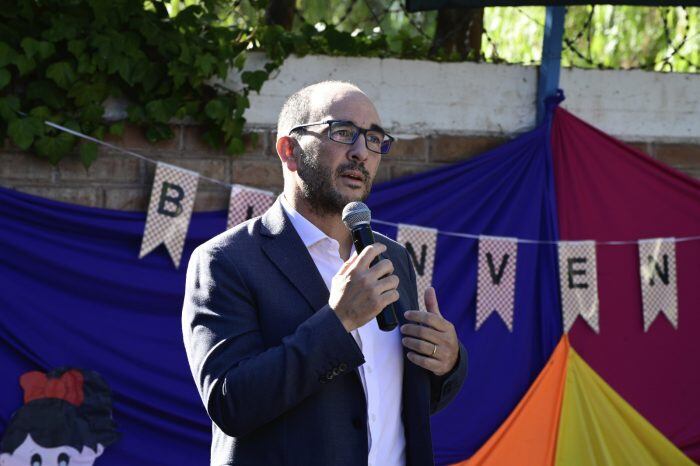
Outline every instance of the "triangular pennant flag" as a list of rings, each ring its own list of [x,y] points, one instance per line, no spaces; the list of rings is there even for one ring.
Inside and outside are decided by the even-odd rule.
[[[426,289],[431,286],[433,274],[434,262],[436,252],[437,230],[413,225],[399,224],[397,234],[397,241],[405,247],[411,257],[416,274],[419,306],[421,310],[425,310],[424,295]]]
[[[557,443],[556,466],[633,465],[658,465],[691,466],[695,464],[679,449],[609,386],[577,353],[574,349],[570,348],[567,366],[567,373]]]
[[[595,332],[599,334],[599,306],[597,280],[596,249],[594,241],[562,241],[558,243],[560,283],[564,332],[569,332],[577,317],[580,314]]]
[[[144,257],[159,245],[164,243],[176,267],[180,264],[184,243],[192,212],[198,183],[198,173],[186,170],[167,164],[159,162],[156,170],[139,258]]]
[[[233,185],[231,191],[227,224],[228,229],[251,218],[261,215],[274,203],[275,197],[272,192],[239,185]]]
[[[638,240],[639,251],[641,287],[643,302],[644,332],[646,332],[659,314],[663,313],[675,329],[678,327],[678,314],[677,295],[675,242],[673,238],[660,239]]]
[[[515,290],[515,281],[517,266],[517,238],[501,238],[485,236],[479,236],[478,277],[476,317],[477,331],[487,318],[494,312],[498,314],[512,333],[513,327],[514,302]]]

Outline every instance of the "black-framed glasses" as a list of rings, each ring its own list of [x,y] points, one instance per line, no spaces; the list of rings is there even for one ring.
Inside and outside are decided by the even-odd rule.
[[[368,150],[384,155],[388,153],[395,138],[385,133],[382,129],[376,127],[372,127],[368,129],[358,127],[353,122],[344,120],[326,120],[326,121],[310,123],[294,127],[289,132],[290,135],[294,132],[310,126],[322,125],[329,124],[328,136],[330,140],[340,143],[350,145],[354,144],[361,133],[365,136],[365,143]]]

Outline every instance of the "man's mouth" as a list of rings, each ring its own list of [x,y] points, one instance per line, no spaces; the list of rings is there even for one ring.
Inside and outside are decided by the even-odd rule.
[[[361,172],[357,171],[346,171],[341,174],[341,176],[347,178],[358,181],[363,182],[364,182],[364,176]]]

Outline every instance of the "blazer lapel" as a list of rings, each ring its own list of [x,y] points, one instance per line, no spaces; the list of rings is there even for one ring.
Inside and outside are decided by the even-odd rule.
[[[328,303],[329,292],[313,260],[294,227],[286,216],[278,198],[275,202],[262,217],[260,233],[269,239],[263,243],[262,248],[266,255],[304,297],[310,305],[314,312],[320,309]]]

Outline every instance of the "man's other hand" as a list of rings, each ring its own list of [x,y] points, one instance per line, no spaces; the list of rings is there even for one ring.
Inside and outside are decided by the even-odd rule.
[[[404,312],[406,319],[415,323],[402,324],[401,331],[404,335],[402,342],[404,346],[410,350],[407,354],[408,359],[415,364],[428,370],[439,376],[446,374],[454,367],[457,362],[459,354],[459,347],[458,340],[454,326],[441,315],[439,309],[435,291],[433,287],[429,287],[426,291],[424,297],[427,312],[414,310]]]

